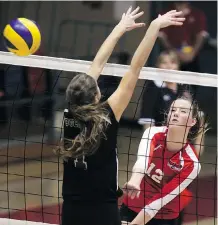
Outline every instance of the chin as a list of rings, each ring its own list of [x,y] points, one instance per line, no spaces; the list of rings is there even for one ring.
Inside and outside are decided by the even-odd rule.
[[[168,124],[168,127],[171,128],[178,128],[176,129],[181,128],[184,126],[178,123],[174,123],[172,122]]]
[[[179,125],[177,124],[168,124],[169,129],[170,128],[179,127]]]

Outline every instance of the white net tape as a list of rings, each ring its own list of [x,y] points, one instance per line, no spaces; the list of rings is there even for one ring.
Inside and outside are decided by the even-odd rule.
[[[2,218],[4,219],[0,219],[0,225],[54,225],[56,224],[52,224],[37,222],[26,221],[16,220],[10,219],[6,219]]]
[[[0,63],[12,65],[33,67],[50,69],[77,72],[86,73],[91,63],[90,61],[77,60],[61,58],[50,57],[44,56],[38,56],[32,55],[27,57],[23,57],[15,56],[14,54],[6,52],[0,52]],[[160,81],[176,82],[177,83],[197,85],[214,87],[218,87],[218,79],[217,75],[205,73],[200,73],[179,71],[167,70],[155,68],[143,67],[143,68],[140,74],[140,79],[144,79]],[[102,73],[104,75],[109,75],[122,77],[125,73],[128,70],[129,66],[117,64],[113,64],[107,63]]]

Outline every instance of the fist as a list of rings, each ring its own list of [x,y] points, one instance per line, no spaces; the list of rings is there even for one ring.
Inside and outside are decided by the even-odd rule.
[[[132,199],[136,197],[139,197],[140,193],[140,186],[136,184],[131,182],[130,180],[129,182],[125,183],[124,187],[123,190],[124,188],[124,193],[130,197]]]

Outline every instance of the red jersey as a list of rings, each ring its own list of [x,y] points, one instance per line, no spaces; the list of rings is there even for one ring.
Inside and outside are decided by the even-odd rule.
[[[188,45],[193,46],[196,41],[196,37],[199,33],[203,33],[206,37],[207,34],[206,17],[203,11],[193,7],[190,7],[190,13],[184,17],[187,19],[184,21],[183,26],[170,26],[161,30],[160,34],[161,33],[166,35],[171,45],[175,48],[180,48],[184,45]]]
[[[181,210],[191,201],[191,193],[186,189],[189,185],[197,176],[200,171],[201,166],[195,153],[195,151],[191,145],[187,143],[179,152],[173,152],[166,149],[165,144],[167,131],[167,127],[151,127],[144,132],[143,137],[140,143],[138,153],[137,160],[134,166],[143,170],[141,170],[145,175],[140,186],[140,194],[138,198],[136,196],[133,200],[127,196],[124,197],[123,203],[129,207],[132,210],[138,213],[143,209],[153,218],[160,219],[173,219],[178,217]]]

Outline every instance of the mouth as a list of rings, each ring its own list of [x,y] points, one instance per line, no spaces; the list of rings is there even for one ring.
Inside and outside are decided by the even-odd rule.
[[[173,119],[170,121],[174,122],[178,122],[178,120],[177,119]]]

